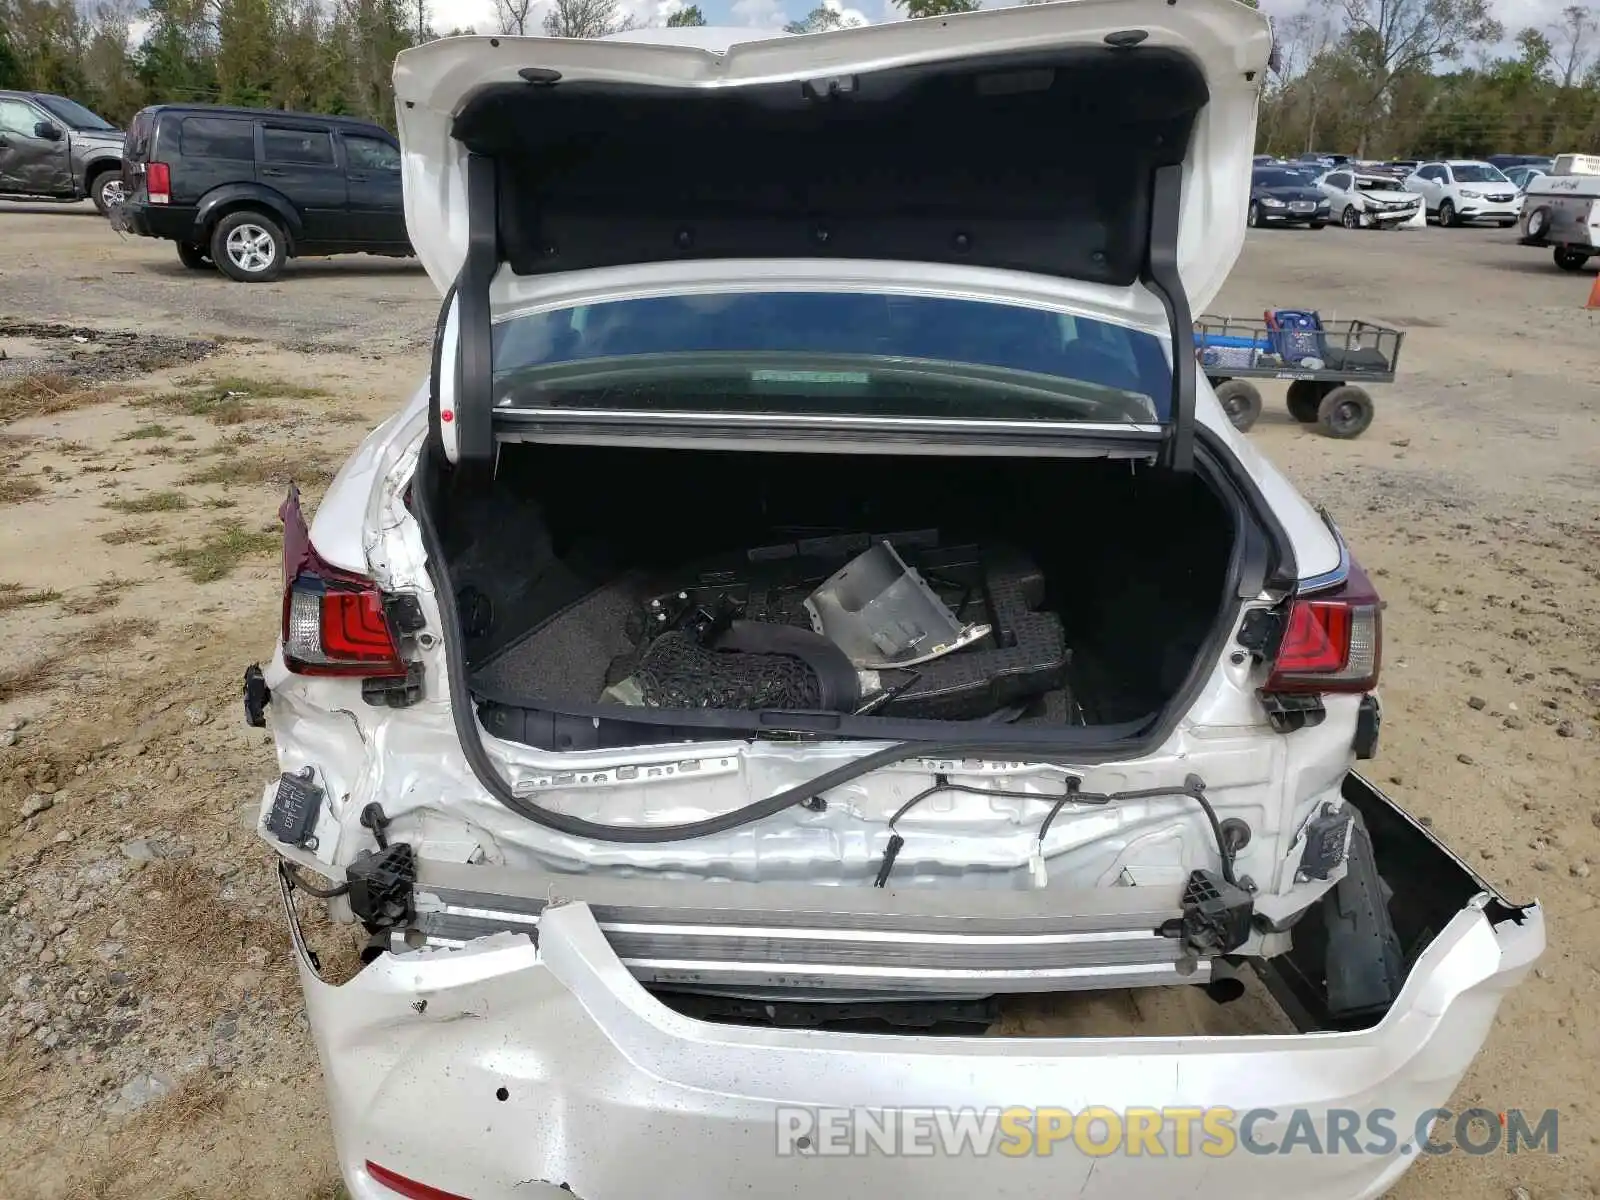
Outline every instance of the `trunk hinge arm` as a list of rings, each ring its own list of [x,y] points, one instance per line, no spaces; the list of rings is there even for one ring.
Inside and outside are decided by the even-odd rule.
[[[459,351],[455,365],[458,461],[488,463],[494,455],[492,332],[489,289],[499,265],[497,230],[497,187],[495,162],[491,157],[469,153],[466,162],[466,198],[468,217],[467,251],[454,288],[458,305]],[[441,364],[442,369],[452,369],[451,364]]]
[[[1181,206],[1182,164],[1173,164],[1155,169],[1151,199],[1150,232],[1142,281],[1161,301],[1167,316],[1172,346],[1171,432],[1163,448],[1161,463],[1175,471],[1188,472],[1194,470],[1195,364],[1193,349],[1193,321],[1188,300],[1178,268],[1177,252]]]

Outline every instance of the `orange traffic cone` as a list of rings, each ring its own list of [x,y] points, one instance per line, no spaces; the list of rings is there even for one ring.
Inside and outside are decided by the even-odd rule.
[[[1597,275],[1586,303],[1586,309],[1600,309],[1600,275]]]

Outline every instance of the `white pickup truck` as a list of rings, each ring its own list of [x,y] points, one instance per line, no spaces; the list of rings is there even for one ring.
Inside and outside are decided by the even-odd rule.
[[[1574,271],[1581,269],[1592,255],[1600,254],[1600,164],[1600,156],[1565,154],[1556,157],[1551,173],[1529,182],[1520,216],[1521,244],[1553,247],[1555,265],[1565,270]]]

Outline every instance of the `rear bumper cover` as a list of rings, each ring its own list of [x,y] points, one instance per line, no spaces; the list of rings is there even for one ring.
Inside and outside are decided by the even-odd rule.
[[[192,207],[152,205],[147,202],[128,200],[121,207],[119,221],[126,230],[138,236],[184,241],[192,237],[196,212]]]
[[[1102,1196],[1188,1194],[1200,1181],[1231,1196],[1340,1200],[1380,1196],[1416,1157],[1399,1149],[1363,1154],[1249,1153],[1090,1156],[1063,1142],[1050,1153],[780,1153],[792,1109],[955,1113],[1029,1107],[1071,1110],[1191,1107],[1275,1110],[1279,1117],[1255,1122],[1252,1141],[1281,1143],[1291,1110],[1303,1109],[1325,1130],[1331,1110],[1392,1110],[1406,1132],[1416,1115],[1445,1102],[1485,1039],[1503,996],[1524,976],[1545,945],[1539,906],[1512,907],[1381,794],[1352,774],[1345,796],[1362,809],[1382,866],[1395,882],[1395,921],[1407,948],[1426,940],[1398,999],[1380,1022],[1358,1030],[1245,1037],[1123,1038],[957,1038],[758,1028],[701,1022],[667,1008],[635,981],[586,903],[553,903],[541,914],[537,945],[525,934],[502,933],[453,949],[383,956],[342,987],[320,980],[297,927],[294,936],[310,1022],[324,1067],[342,1172],[357,1200],[394,1196],[367,1171],[366,1162],[473,1200],[537,1196],[609,1200],[646,1195],[712,1197],[780,1194],[836,1198],[871,1195]],[[1306,968],[1278,980],[1278,989],[1305,1027],[1317,1029],[1315,970]]]

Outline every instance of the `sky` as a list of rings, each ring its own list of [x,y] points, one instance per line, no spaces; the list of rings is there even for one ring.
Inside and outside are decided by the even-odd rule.
[[[699,0],[699,6],[710,24],[773,30],[808,13],[818,0]],[[1524,26],[1544,28],[1557,20],[1561,10],[1575,0],[1491,0],[1491,8],[1507,29],[1508,41],[1495,49],[1500,53],[1510,53],[1510,38]],[[472,28],[482,33],[498,32],[493,0],[428,0],[436,29]],[[902,13],[887,0],[823,0],[826,6],[863,21],[872,23],[901,19]],[[683,0],[618,0],[622,8],[644,24],[661,24],[672,11],[683,6]],[[1262,9],[1281,19],[1302,9],[1316,0],[1262,0]],[[547,7],[549,0],[537,0],[536,13]]]

